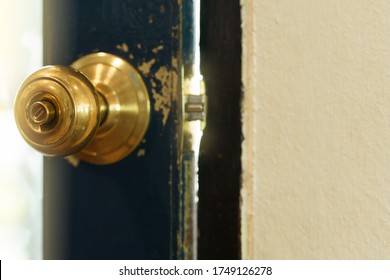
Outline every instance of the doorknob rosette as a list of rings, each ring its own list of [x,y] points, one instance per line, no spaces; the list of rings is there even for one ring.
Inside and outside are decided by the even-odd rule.
[[[63,156],[74,155],[80,159],[95,164],[109,164],[121,160],[133,151],[143,138],[149,124],[150,112],[150,103],[145,84],[136,70],[127,62],[121,58],[107,53],[95,53],[83,57],[73,63],[71,67],[61,66],[47,66],[35,72],[24,81],[17,94],[15,105],[15,118],[19,131],[28,144],[38,151],[47,156]]]

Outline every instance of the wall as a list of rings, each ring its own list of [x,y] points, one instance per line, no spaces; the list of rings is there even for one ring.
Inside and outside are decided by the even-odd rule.
[[[244,90],[243,113],[243,132],[245,139],[243,145],[242,234],[243,258],[272,259],[390,259],[390,2],[386,0],[326,0],[255,0],[242,0],[243,34],[243,76]]]

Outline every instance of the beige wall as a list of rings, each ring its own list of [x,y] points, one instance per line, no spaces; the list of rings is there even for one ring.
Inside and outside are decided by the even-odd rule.
[[[244,114],[243,173],[242,238],[244,258],[269,259],[390,259],[390,0],[243,0],[243,52]]]

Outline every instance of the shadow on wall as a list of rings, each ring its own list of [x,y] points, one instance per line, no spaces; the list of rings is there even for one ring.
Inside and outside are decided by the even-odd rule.
[[[201,145],[199,163],[199,246],[198,255],[200,259],[240,259],[240,198],[241,176],[241,111],[240,107],[241,101],[241,37],[240,0],[229,1],[201,0],[201,36],[200,40],[201,56],[201,72],[204,77],[208,101],[207,123]]]

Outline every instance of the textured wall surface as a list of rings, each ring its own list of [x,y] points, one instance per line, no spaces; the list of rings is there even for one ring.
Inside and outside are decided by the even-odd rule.
[[[259,0],[242,0],[243,32],[243,55],[244,111],[243,178],[242,231],[243,257],[259,259],[375,259],[390,258],[390,2],[386,0],[357,0],[353,1],[337,0],[281,0],[277,1]]]

